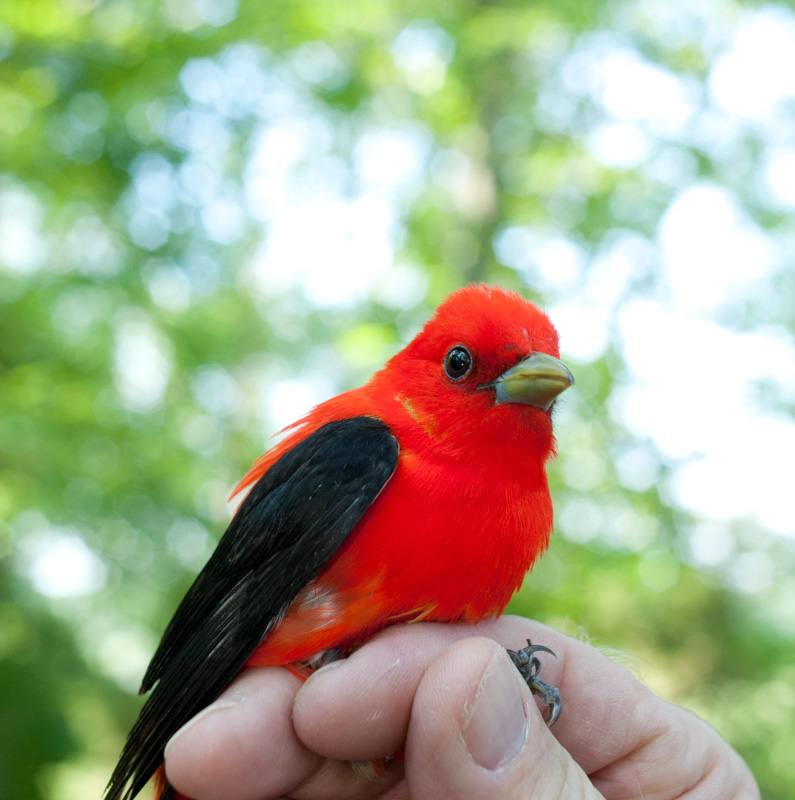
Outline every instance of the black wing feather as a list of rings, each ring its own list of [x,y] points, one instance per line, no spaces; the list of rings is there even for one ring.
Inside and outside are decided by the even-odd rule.
[[[141,692],[152,690],[127,740],[119,762],[108,785],[106,800],[130,800],[142,789],[162,762],[164,746],[177,730],[220,694],[268,632],[277,624],[302,588],[317,576],[384,487],[397,466],[398,444],[384,422],[364,416],[328,423],[281,456],[249,492],[210,559],[186,595],[167,628],[143,680]],[[169,787],[162,798],[174,797]]]

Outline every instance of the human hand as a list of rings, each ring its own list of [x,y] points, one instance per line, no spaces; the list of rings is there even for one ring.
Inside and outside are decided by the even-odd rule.
[[[747,766],[710,726],[685,710],[661,700],[625,670],[592,647],[530,620],[508,616],[476,625],[418,624],[388,628],[350,656],[315,673],[305,684],[284,668],[254,669],[242,674],[219,698],[172,739],[166,751],[166,771],[175,789],[197,800],[371,800],[462,800],[630,798],[752,800],[760,794]],[[561,718],[552,730],[546,727],[537,705],[503,648],[520,649],[527,638],[550,647],[559,658],[542,655],[542,679],[559,687],[564,703]],[[350,762],[377,761],[402,750],[406,758],[375,766]]]

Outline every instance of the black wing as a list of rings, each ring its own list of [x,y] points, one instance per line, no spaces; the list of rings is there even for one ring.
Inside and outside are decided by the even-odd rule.
[[[249,492],[210,559],[186,595],[170,623],[144,677],[141,692],[153,689],[130,733],[105,795],[108,800],[132,800],[162,763],[164,746],[177,730],[220,694],[268,632],[277,624],[302,588],[316,577],[384,487],[397,466],[398,444],[384,423],[370,417],[357,417],[327,424],[282,455]],[[174,797],[169,786],[162,798]]]

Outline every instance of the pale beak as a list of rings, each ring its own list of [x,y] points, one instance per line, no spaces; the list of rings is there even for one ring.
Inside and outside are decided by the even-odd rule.
[[[534,352],[498,377],[490,386],[496,390],[496,404],[513,403],[521,403],[536,406],[546,411],[550,408],[556,397],[567,388],[574,384],[574,378],[571,372],[562,361],[546,353]]]

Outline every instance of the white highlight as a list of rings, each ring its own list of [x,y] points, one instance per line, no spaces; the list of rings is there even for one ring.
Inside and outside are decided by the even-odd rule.
[[[316,405],[326,399],[329,395],[316,385],[300,378],[279,381],[266,387],[265,397],[268,416],[279,430],[299,419],[307,413]]]
[[[645,120],[670,133],[681,131],[695,113],[695,106],[690,89],[681,79],[658,65],[647,62],[636,51],[626,48],[616,48],[609,51],[599,64],[602,82],[601,100],[606,110],[619,119],[630,120]]]
[[[792,212],[795,208],[795,147],[778,147],[768,149],[763,170],[763,187],[768,195],[764,199],[777,210]]]
[[[749,282],[762,277],[770,271],[772,264],[771,244],[768,238],[742,211],[736,200],[726,189],[707,183],[699,183],[686,188],[674,198],[660,221],[658,237],[663,262],[674,292],[677,307],[685,311],[705,311],[715,307],[741,289]]]
[[[795,350],[787,337],[770,332],[751,334],[736,333],[711,322],[672,312],[651,301],[630,302],[619,321],[626,361],[636,379],[612,399],[616,412],[637,435],[650,435],[669,460],[691,460],[678,468],[671,485],[674,502],[704,516],[726,520],[751,514],[770,529],[782,535],[795,536],[795,519],[792,514],[791,483],[795,468],[795,425],[789,419],[763,415],[755,404],[754,387],[762,381],[778,386],[783,397],[795,395]]]
[[[648,136],[636,125],[623,122],[600,124],[589,133],[586,142],[589,150],[594,157],[604,165],[625,169],[633,169],[643,163],[648,157],[652,147],[652,143]]]
[[[114,374],[115,383],[123,403],[128,409],[139,412],[150,411],[162,403],[170,374],[170,356],[167,352],[164,340],[157,333],[147,318],[141,316],[121,323],[116,335]]]
[[[47,246],[41,234],[44,211],[41,205],[34,196],[21,187],[5,180],[0,187],[0,265],[10,271],[25,274],[33,273],[42,267],[47,253]]]
[[[769,7],[747,14],[736,30],[732,44],[726,53],[716,61],[709,78],[709,86],[714,102],[723,109],[744,118],[761,121],[774,113],[782,102],[795,97],[795,16],[785,7]]]
[[[254,287],[266,296],[273,292],[281,293],[293,288],[300,289],[312,307],[344,307],[353,305],[366,297],[379,278],[390,266],[393,254],[394,211],[382,198],[375,195],[364,195],[349,201],[337,198],[319,198],[284,210],[273,219],[271,231],[250,273]]]
[[[395,63],[404,73],[409,87],[419,94],[429,95],[441,89],[445,82],[447,65],[452,58],[456,43],[450,35],[431,20],[414,20],[406,26],[396,38],[390,50]]]
[[[28,564],[28,573],[35,590],[43,595],[53,598],[61,598],[81,596],[96,592],[104,585],[107,574],[107,568],[104,562],[85,544],[78,531],[72,528],[52,528],[44,532],[29,537],[23,546]]]

